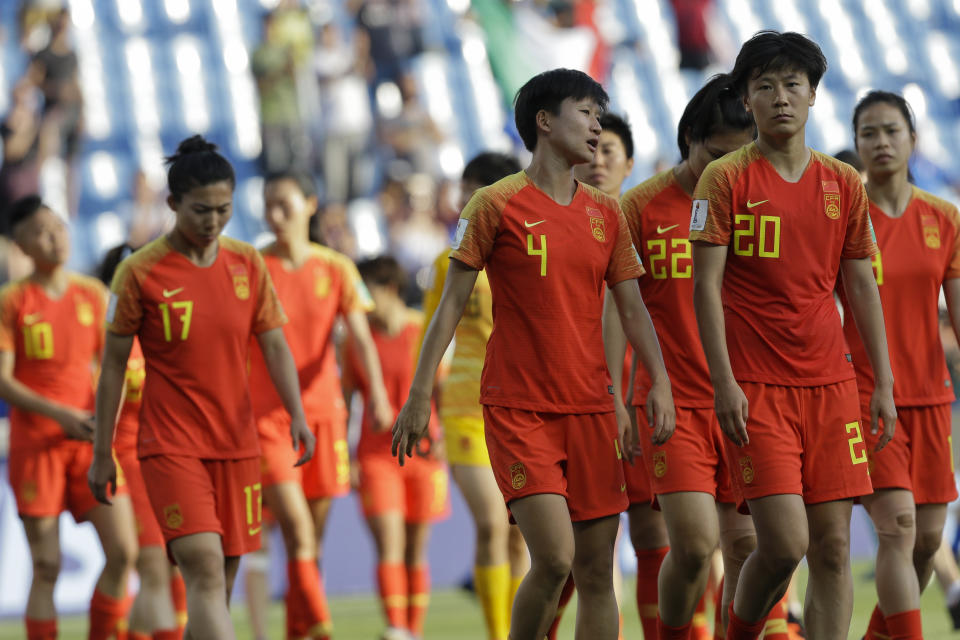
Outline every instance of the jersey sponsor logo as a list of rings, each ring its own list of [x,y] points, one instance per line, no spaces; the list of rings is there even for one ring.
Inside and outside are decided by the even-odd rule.
[[[769,202],[769,199],[765,199],[760,201],[753,202],[748,199],[746,205],[748,209],[751,209],[762,204]]]
[[[528,228],[534,227],[545,222],[547,220],[540,220],[535,222],[531,222],[524,220],[524,225],[527,229]]]
[[[510,467],[511,486],[516,490],[522,489],[526,484],[527,479],[524,465],[520,462],[515,462]]]
[[[657,232],[658,234],[662,234],[667,232],[675,228],[679,227],[679,224],[675,224],[667,227],[663,227],[659,225],[657,227]]]
[[[172,290],[163,289],[162,294],[164,298],[168,298],[176,295],[184,290],[184,287],[180,287]]]
[[[38,312],[36,313],[28,314],[23,317],[24,324],[29,325],[33,324],[42,318],[42,314]]]
[[[92,325],[95,319],[93,307],[89,302],[79,300],[76,306],[78,322],[83,326],[87,327]]]
[[[175,503],[164,507],[164,517],[166,525],[172,529],[178,529],[183,523],[183,516],[179,503]]]
[[[667,470],[666,451],[656,451],[653,455],[653,468],[655,477],[660,478],[665,477]]]
[[[755,476],[751,456],[744,456],[740,458],[740,464],[742,477],[745,484],[751,484],[754,480]]]
[[[691,214],[690,231],[700,231],[704,230],[708,213],[708,201],[705,199],[698,199],[693,201]]]
[[[459,248],[470,220],[461,218],[458,222],[454,238],[451,247],[454,250],[460,249]]]
[[[840,217],[840,195],[837,193],[825,193],[824,195],[825,213],[828,218],[835,220]]]
[[[605,220],[601,217],[589,217],[590,222],[591,232],[594,238],[595,239],[600,242],[605,242]]]

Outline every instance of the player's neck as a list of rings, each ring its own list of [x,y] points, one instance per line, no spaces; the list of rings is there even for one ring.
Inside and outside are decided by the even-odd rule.
[[[205,246],[197,246],[186,241],[175,227],[167,236],[167,240],[174,249],[185,257],[191,262],[197,266],[202,267],[209,267],[215,262],[218,254],[219,244],[219,239]]]
[[[58,298],[65,293],[69,282],[67,271],[61,265],[50,268],[36,269],[30,276],[30,280],[39,286],[52,298]]]
[[[870,176],[866,186],[867,193],[870,201],[888,216],[894,218],[902,217],[908,206],[913,194],[913,188],[908,179],[907,171],[899,171],[886,176]]]
[[[273,253],[294,268],[302,266],[307,259],[310,249],[310,243],[307,237],[298,238],[300,237],[283,241],[277,240],[274,245]]]
[[[785,181],[793,183],[801,179],[810,161],[812,153],[805,143],[805,137],[802,129],[798,133],[792,136],[781,138],[773,138],[767,137],[762,134],[756,140],[757,147],[777,172]]]
[[[371,321],[381,332],[391,336],[398,335],[403,329],[406,323],[407,314],[407,310],[404,304],[398,300],[395,304],[391,304],[390,308],[385,310],[383,314],[379,314],[371,317]]]
[[[576,191],[576,182],[573,177],[573,167],[557,155],[544,150],[547,144],[543,143],[535,149],[533,158],[525,172],[536,187],[561,206],[566,206],[571,203]]]
[[[674,168],[674,176],[680,186],[686,194],[692,196],[697,182],[697,178],[693,173],[686,159]]]

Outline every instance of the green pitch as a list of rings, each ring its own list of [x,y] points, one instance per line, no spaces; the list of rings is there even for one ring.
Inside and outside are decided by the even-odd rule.
[[[441,590],[433,593],[424,636],[428,640],[486,640],[483,621],[478,604],[469,593],[459,590]],[[382,618],[377,599],[371,595],[332,598],[330,605],[335,623],[335,640],[376,640],[383,627]],[[875,602],[875,592],[870,574],[871,562],[859,562],[854,565],[855,592],[856,596],[850,639],[858,639],[862,637]],[[922,603],[923,607],[924,637],[928,640],[945,640],[952,637],[960,639],[960,632],[953,632],[944,605],[942,594],[937,585],[933,584],[925,592]],[[625,586],[624,611],[625,624],[624,635],[628,640],[640,640],[642,635],[633,598],[633,583],[631,579]],[[86,618],[74,616],[60,620],[60,636],[62,640],[79,640],[86,637]],[[251,632],[243,602],[234,602],[233,616],[239,640],[255,640]],[[271,605],[269,613],[270,640],[283,639],[283,603],[276,602]],[[23,638],[23,629],[21,620],[0,620],[0,639]],[[573,640],[575,599],[561,628],[560,637],[565,640]],[[801,590],[806,577],[805,570],[800,574]]]

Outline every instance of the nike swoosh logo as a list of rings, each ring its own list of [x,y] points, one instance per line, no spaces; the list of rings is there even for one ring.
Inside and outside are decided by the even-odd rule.
[[[750,209],[765,203],[768,202],[768,199],[756,202],[751,202],[748,198],[747,204],[747,208]]]
[[[660,234],[666,233],[666,232],[678,227],[680,225],[678,224],[674,224],[674,225],[667,227],[662,227],[658,225],[657,228],[657,233]]]
[[[34,313],[32,314],[25,315],[23,319],[25,324],[32,324],[41,318],[41,313]]]
[[[622,484],[621,487],[621,492],[625,492],[626,490],[626,484]]]
[[[526,228],[530,228],[536,226],[546,221],[544,220],[539,220],[541,221],[530,223],[532,222],[524,221],[524,224]]]
[[[181,287],[174,290],[168,290],[164,289],[162,293],[165,298],[168,298],[177,294],[183,291],[184,287]]]
[[[259,527],[248,527],[248,534],[251,536],[258,534],[261,530],[261,527],[257,526]]]

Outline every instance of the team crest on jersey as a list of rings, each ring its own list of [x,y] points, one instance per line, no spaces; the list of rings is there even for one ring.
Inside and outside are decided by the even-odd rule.
[[[824,195],[825,213],[828,218],[835,220],[840,217],[840,195],[837,193],[825,193]]]
[[[660,478],[664,477],[667,471],[666,451],[658,451],[653,453],[653,468],[655,477]]]
[[[516,490],[522,489],[526,484],[527,479],[524,465],[520,462],[516,462],[510,466],[511,486]]]
[[[752,463],[752,458],[749,456],[740,457],[740,463],[741,471],[744,483],[751,484],[754,480],[755,475]]]
[[[83,326],[91,326],[95,320],[93,307],[89,302],[83,301],[78,301],[76,306],[78,322]]]
[[[318,273],[315,282],[314,289],[316,297],[323,298],[329,294],[331,282],[330,275]]]
[[[936,217],[931,215],[922,215],[921,220],[923,230],[924,240],[927,247],[933,249],[939,249],[941,245],[940,235]]]
[[[235,294],[239,300],[247,300],[250,296],[249,279],[247,270],[245,266],[241,264],[234,264],[229,267],[232,277]]]
[[[20,491],[20,498],[25,502],[31,502],[37,497],[37,484],[32,480],[26,480],[21,484]]]
[[[595,239],[600,242],[605,242],[605,222],[604,218],[591,216],[589,219],[592,234]],[[596,214],[600,214],[598,210]]]
[[[179,528],[183,523],[183,518],[180,505],[177,503],[164,507],[164,516],[167,527],[174,529]]]

